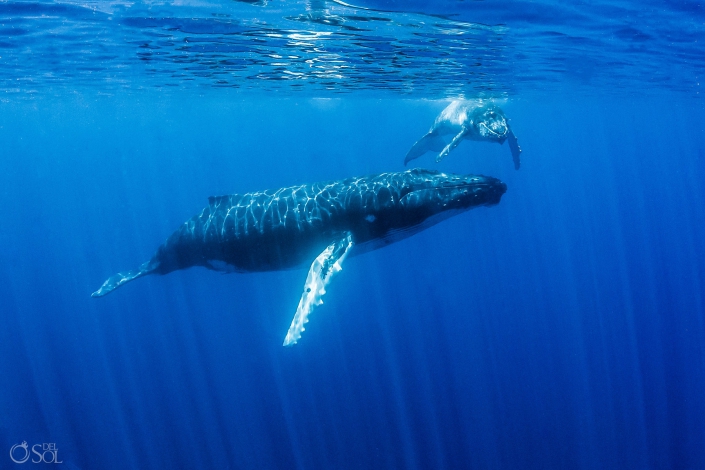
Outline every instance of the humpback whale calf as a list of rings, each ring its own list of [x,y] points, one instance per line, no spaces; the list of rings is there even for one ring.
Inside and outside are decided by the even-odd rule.
[[[480,141],[497,142],[501,144],[508,141],[515,168],[518,170],[520,166],[520,156],[521,150],[515,137],[502,110],[491,101],[479,100],[457,100],[450,103],[440,114],[427,134],[417,141],[407,154],[404,161],[405,166],[410,161],[415,159],[430,151],[440,152],[435,160],[439,162],[465,139]],[[445,137],[451,135],[452,138],[448,144]]]
[[[339,271],[346,256],[372,250],[410,236],[445,219],[474,207],[498,204],[507,186],[496,178],[474,175],[455,175],[419,169],[258,192],[212,197],[201,213],[188,220],[161,245],[154,256],[135,270],[116,274],[108,279],[92,296],[104,296],[125,283],[149,274],[163,274],[195,266],[221,271],[250,272],[289,269],[313,262],[310,267],[298,307],[284,342],[285,346],[296,344],[311,311],[322,303],[321,299],[330,280]]]

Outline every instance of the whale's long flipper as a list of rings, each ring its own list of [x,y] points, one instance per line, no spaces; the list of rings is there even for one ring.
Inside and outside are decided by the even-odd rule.
[[[437,133],[429,132],[415,143],[406,155],[404,162],[405,166],[410,161],[415,159],[430,151],[439,151],[443,149],[445,145],[445,140]]]
[[[507,139],[511,151],[514,163],[515,168],[517,171],[520,167],[520,159],[521,149],[519,145],[516,137],[510,128]]]
[[[460,132],[455,136],[453,138],[449,144],[445,147],[437,157],[435,162],[439,162],[446,156],[454,149],[458,146],[465,136],[468,129],[462,128]]]
[[[152,274],[160,264],[152,260],[144,263],[138,269],[123,273],[119,273],[114,275],[107,279],[101,287],[95,292],[90,295],[93,297],[98,297],[103,296],[111,292],[115,289],[128,282],[148,274]]]
[[[308,322],[308,316],[314,308],[323,303],[321,299],[325,293],[325,289],[334,275],[342,269],[341,264],[353,245],[352,236],[349,232],[344,238],[329,245],[314,261],[311,266],[304,286],[304,290],[296,312],[286,336],[283,345],[290,346],[297,343],[305,329],[304,325]]]

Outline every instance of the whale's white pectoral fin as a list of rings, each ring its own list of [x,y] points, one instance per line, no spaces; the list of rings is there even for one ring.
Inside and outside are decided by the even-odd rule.
[[[301,298],[296,312],[286,336],[283,345],[290,346],[297,343],[305,329],[304,325],[308,322],[308,316],[316,307],[322,304],[322,297],[326,293],[325,288],[336,273],[342,270],[341,264],[353,245],[352,236],[349,232],[344,238],[329,245],[314,261],[310,267],[304,287],[304,291]]]
[[[464,127],[452,140],[441,152],[436,158],[436,162],[439,162],[446,156],[454,149],[458,146],[465,136],[466,130]]]

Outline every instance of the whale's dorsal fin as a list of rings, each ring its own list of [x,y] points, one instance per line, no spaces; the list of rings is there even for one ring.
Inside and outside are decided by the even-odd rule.
[[[224,195],[222,196],[212,196],[208,197],[209,205],[216,205],[223,202],[229,202],[231,198],[231,195]]]
[[[313,262],[309,270],[302,295],[296,312],[286,336],[283,345],[288,346],[296,344],[305,329],[304,325],[308,322],[308,316],[315,308],[323,303],[321,299],[326,292],[325,288],[336,273],[342,270],[341,264],[353,245],[352,235],[348,232],[345,237],[330,244]]]

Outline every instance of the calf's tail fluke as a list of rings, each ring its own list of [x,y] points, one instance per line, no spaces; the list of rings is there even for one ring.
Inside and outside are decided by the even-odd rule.
[[[407,165],[411,161],[421,156],[429,151],[442,151],[446,144],[439,135],[429,132],[412,146],[412,147],[407,154],[404,161],[404,165]]]
[[[91,294],[92,297],[101,297],[111,292],[126,283],[143,276],[154,273],[159,264],[159,263],[153,261],[149,261],[142,264],[138,269],[122,273],[116,274],[107,279],[97,291]]]

